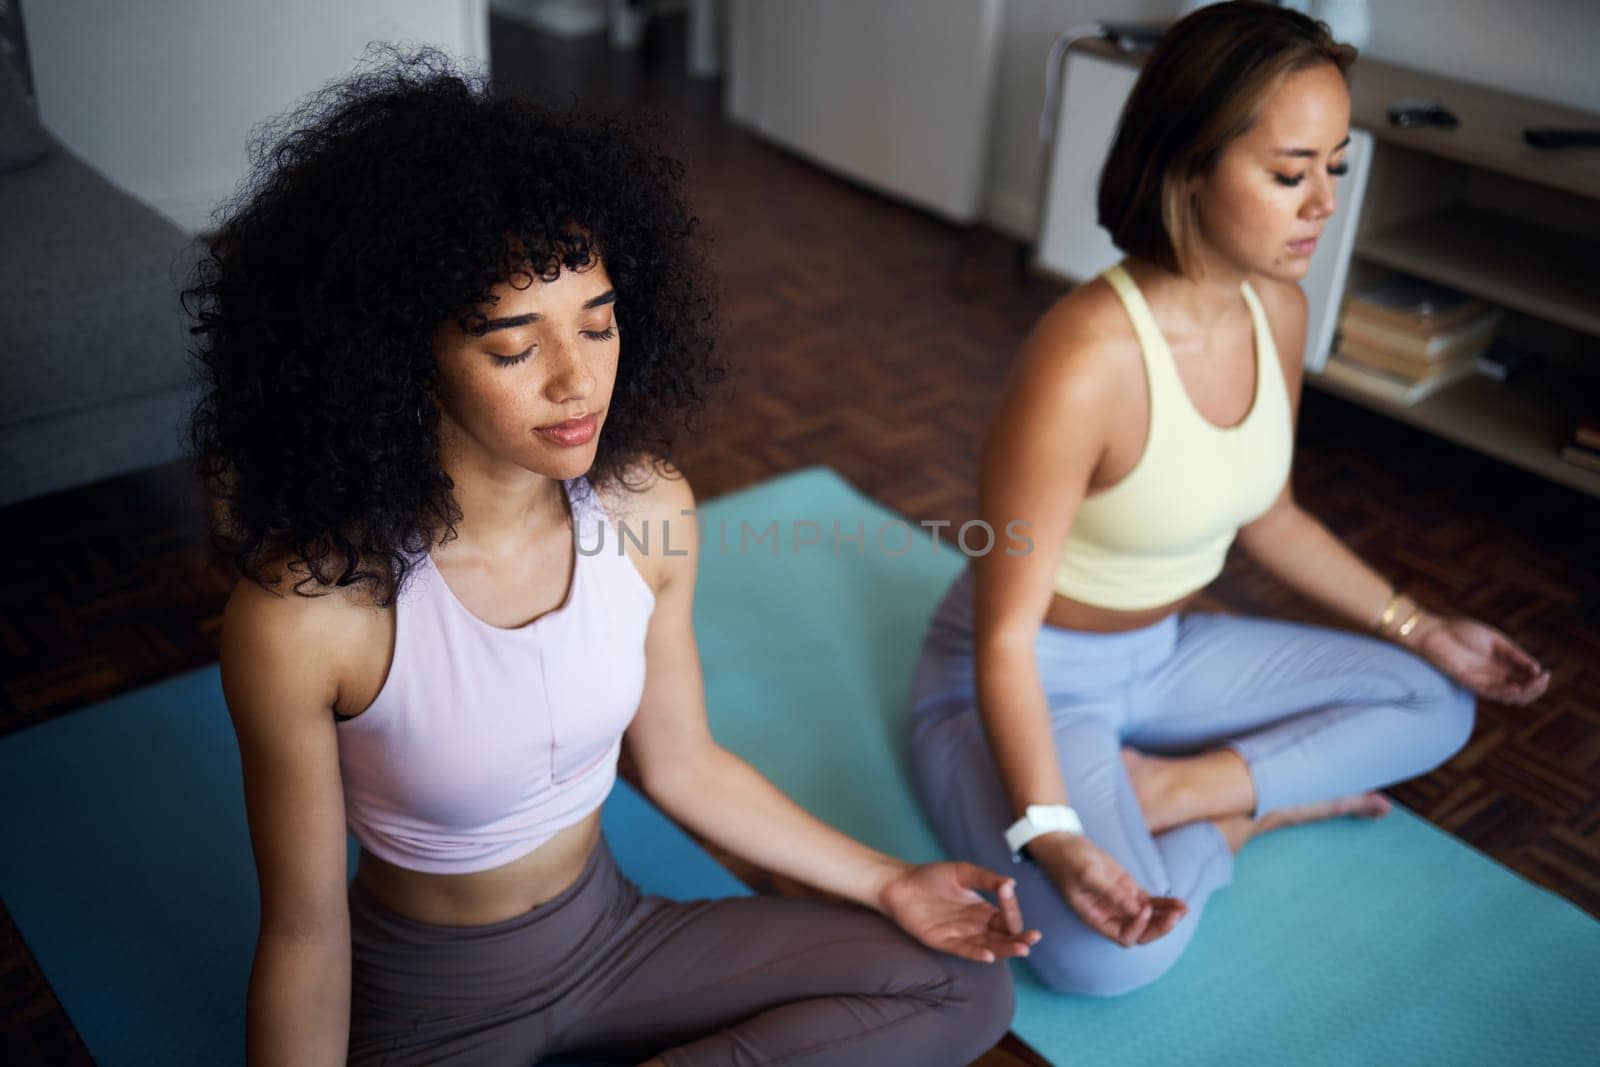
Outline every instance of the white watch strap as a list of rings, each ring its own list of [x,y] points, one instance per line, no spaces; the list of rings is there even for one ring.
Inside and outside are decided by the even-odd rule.
[[[1072,808],[1062,805],[1028,805],[1023,817],[1010,826],[1005,833],[1006,843],[1014,858],[1018,856],[1022,848],[1031,840],[1044,834],[1055,832],[1083,834],[1083,827],[1080,818]]]

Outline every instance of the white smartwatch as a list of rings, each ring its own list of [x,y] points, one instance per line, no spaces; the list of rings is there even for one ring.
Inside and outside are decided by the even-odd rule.
[[[1028,805],[1023,816],[1007,829],[1004,836],[1014,862],[1021,862],[1021,849],[1031,840],[1044,834],[1056,832],[1079,834],[1084,832],[1081,820],[1073,808],[1063,805]]]

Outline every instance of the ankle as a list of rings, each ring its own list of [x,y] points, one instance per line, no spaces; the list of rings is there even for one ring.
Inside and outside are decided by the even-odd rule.
[[[1189,760],[1163,760],[1157,764],[1155,773],[1151,774],[1144,787],[1148,795],[1148,802],[1144,804],[1152,832],[1158,833],[1202,817],[1195,813],[1196,802],[1201,799],[1197,784],[1189,768]]]
[[[1219,748],[1173,763],[1171,776],[1165,784],[1167,810],[1174,815],[1174,824],[1208,819],[1217,820],[1236,817],[1251,820],[1255,807],[1255,790],[1248,763],[1232,748]]]
[[[1212,820],[1225,838],[1232,853],[1236,856],[1248,842],[1258,833],[1263,831],[1259,821],[1243,815],[1235,815]]]
[[[1151,832],[1158,833],[1174,825],[1176,796],[1174,790],[1181,773],[1180,761],[1148,755],[1125,747],[1121,755],[1129,773],[1141,811]]]

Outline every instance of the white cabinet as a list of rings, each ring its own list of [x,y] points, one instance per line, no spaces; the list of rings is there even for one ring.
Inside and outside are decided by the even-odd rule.
[[[1123,258],[1105,230],[1096,222],[1096,199],[1100,173],[1110,149],[1122,108],[1138,76],[1138,68],[1125,60],[1075,48],[1067,52],[1049,160],[1035,259],[1038,268],[1078,285]]]
[[[729,8],[729,68],[724,92],[727,117],[831,170],[961,223],[973,222],[980,214],[990,108],[999,44],[1002,0],[921,0],[917,4],[883,0],[733,0]]]

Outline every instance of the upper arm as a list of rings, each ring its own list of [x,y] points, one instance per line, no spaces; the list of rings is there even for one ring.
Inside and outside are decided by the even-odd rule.
[[[348,937],[346,827],[333,707],[338,685],[330,649],[336,647],[334,605],[310,602],[291,591],[281,598],[246,580],[233,593],[224,612],[221,659],[222,685],[239,747],[247,815],[260,890],[261,929],[303,938]]]
[[[1084,314],[1064,303],[1045,317],[1025,342],[983,444],[979,484],[979,516],[995,530],[996,549],[974,560],[977,579],[975,618],[979,643],[1021,641],[1031,646],[1053,594],[1055,573],[1067,534],[1105,448],[1109,411],[1116,407],[1116,380],[1107,354],[1109,341],[1096,333]],[[1007,550],[1011,531],[1032,541],[1031,548]]]
[[[638,711],[626,734],[626,743],[647,792],[655,792],[664,776],[685,769],[712,744],[705,708],[703,681],[692,619],[699,546],[696,517],[682,513],[695,509],[695,498],[687,479],[666,463],[655,466],[638,498],[642,519],[664,535],[656,542],[663,549],[647,557],[650,570],[646,577],[657,595],[645,638],[645,683]],[[670,542],[671,555],[664,550]]]

